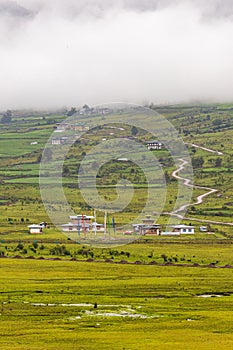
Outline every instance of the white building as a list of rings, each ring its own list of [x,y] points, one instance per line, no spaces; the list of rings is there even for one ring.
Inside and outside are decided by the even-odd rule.
[[[38,234],[43,233],[43,227],[41,225],[33,224],[28,226],[30,234]]]
[[[59,137],[55,138],[52,138],[51,143],[53,145],[61,145],[65,143],[67,139],[67,137],[62,137],[58,138]]]
[[[149,141],[148,140],[147,145],[148,150],[159,150],[163,148],[163,144],[161,142],[157,141]]]
[[[61,225],[61,227],[64,232],[91,232],[89,231],[98,232],[104,232],[104,226],[103,224],[99,224],[92,220],[95,220],[95,217],[90,215],[80,214],[81,215],[69,216],[70,220],[70,222],[66,224]]]
[[[161,235],[164,236],[168,235],[177,236],[186,234],[187,235],[193,234],[195,233],[194,226],[188,225],[178,224],[180,225],[171,225],[169,226],[169,230],[164,232],[161,232]]]

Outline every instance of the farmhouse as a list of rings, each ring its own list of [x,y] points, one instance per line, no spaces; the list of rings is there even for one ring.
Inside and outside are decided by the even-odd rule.
[[[169,227],[169,231],[167,231],[161,232],[161,235],[164,236],[169,235],[173,236],[177,236],[185,234],[193,234],[195,233],[194,228],[194,226],[189,225],[185,225],[179,224],[181,225],[170,225]]]
[[[66,224],[61,225],[62,230],[65,232],[73,232],[71,231],[78,232],[76,231],[84,232],[88,232],[92,230],[92,231],[99,232],[104,232],[104,226],[103,224],[99,224],[96,222],[91,222],[94,220],[94,216],[82,215],[77,215],[73,216],[69,216],[70,220],[70,222]]]
[[[60,145],[65,143],[67,139],[67,137],[59,137],[55,138],[52,138],[51,143],[53,145]]]
[[[154,218],[153,220],[150,215],[147,215],[146,218],[142,219],[142,223],[132,225],[135,233],[137,233],[141,235],[154,234],[159,235],[161,226],[159,224],[155,224],[154,222]]]
[[[30,234],[38,234],[43,233],[43,226],[41,225],[33,224],[28,226]]]
[[[147,145],[148,150],[159,150],[165,147],[163,145],[161,142],[157,141],[149,141],[148,140]]]
[[[80,123],[79,124],[67,123],[63,122],[61,123],[57,123],[56,125],[57,131],[63,132],[67,130],[70,130],[84,132],[89,130],[89,127],[85,125]]]
[[[80,221],[80,224],[76,224],[70,223],[61,225],[63,232],[79,232],[77,231],[84,232],[82,231],[87,232],[93,231],[100,232],[104,232],[104,225],[102,224],[95,223],[95,222],[91,224],[82,224]]]

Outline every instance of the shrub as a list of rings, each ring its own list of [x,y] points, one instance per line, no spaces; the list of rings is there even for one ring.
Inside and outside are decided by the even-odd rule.
[[[16,248],[18,250],[22,250],[24,247],[25,246],[21,243],[19,243]]]

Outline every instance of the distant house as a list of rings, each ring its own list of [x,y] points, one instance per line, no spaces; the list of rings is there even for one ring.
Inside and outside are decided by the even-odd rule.
[[[97,222],[93,222],[92,225],[92,231],[95,231],[96,229],[96,232],[104,232],[104,225],[102,224],[98,224]]]
[[[71,223],[76,225],[82,222],[89,225],[92,221],[94,218],[94,216],[90,216],[82,214],[78,215],[72,216],[69,216]]]
[[[134,232],[139,234],[142,235],[147,235],[152,234],[159,235],[160,233],[161,226],[159,224],[155,224],[154,221],[154,219],[149,215],[147,215],[145,219],[142,219],[142,223],[132,225],[133,227]]]
[[[177,236],[185,234],[187,235],[196,233],[195,232],[194,230],[194,226],[187,225],[183,225],[181,224],[179,225],[170,225],[169,227],[169,231],[161,232],[161,235],[164,236],[170,235],[173,236]]]
[[[116,160],[123,162],[128,162],[128,158],[119,158]]]
[[[61,123],[57,123],[56,126],[57,129],[55,130],[58,132],[63,132],[67,130],[70,130],[84,132],[89,130],[89,127],[84,124],[76,123],[78,124],[71,123],[67,123],[63,122]]]
[[[113,111],[111,109],[107,108],[96,108],[95,111],[97,114],[101,114],[104,115],[109,114]]]
[[[104,225],[102,224],[98,224],[97,222],[93,222],[94,218],[94,216],[82,215],[76,215],[74,216],[70,216],[70,222],[66,224],[61,225],[62,230],[65,232],[78,232],[76,231],[85,232],[95,231],[98,232],[104,232]]]
[[[147,145],[148,150],[160,150],[164,148],[164,146],[161,142],[157,141],[149,141],[148,140]]]
[[[84,224],[80,222],[80,224],[76,224],[70,223],[61,225],[62,231],[65,232],[79,232],[77,231],[84,232],[82,231],[88,232],[92,231],[92,232],[96,231],[97,232],[104,232],[104,226],[105,225],[96,223],[88,224]]]
[[[39,234],[43,233],[43,226],[41,225],[33,224],[28,226],[30,234]]]
[[[60,145],[65,143],[67,139],[67,137],[60,137],[60,138],[58,137],[56,138],[52,138],[51,143],[53,145]]]
[[[78,232],[76,231],[80,230],[80,232],[84,230],[88,231],[87,230],[89,229],[89,225],[87,226],[88,225],[83,225],[79,224],[81,225],[70,223],[65,224],[61,225],[62,231],[65,232],[73,232],[71,231]]]

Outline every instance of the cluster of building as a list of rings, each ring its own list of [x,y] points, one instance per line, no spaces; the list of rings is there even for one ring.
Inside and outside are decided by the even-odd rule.
[[[133,231],[138,234],[141,235],[147,235],[151,234],[165,236],[177,236],[185,234],[187,235],[194,234],[195,232],[194,226],[181,224],[177,225],[168,225],[167,227],[168,231],[163,231],[161,225],[157,224],[154,223],[154,219],[149,215],[147,215],[145,219],[142,219],[142,223],[136,224],[133,225]]]
[[[113,111],[112,109],[105,107],[96,107],[96,108],[85,105],[80,109],[78,110],[78,114],[81,115],[104,115],[112,113]]]
[[[59,132],[65,131],[68,130],[84,132],[89,130],[89,127],[84,124],[78,123],[69,123],[63,122],[61,123],[57,123],[56,126],[56,131]]]
[[[132,231],[127,231],[126,234],[134,234],[142,236],[145,235],[175,236],[186,235],[191,235],[195,233],[194,226],[181,224],[175,225],[170,225],[166,226],[166,230],[163,232],[162,226],[154,222],[154,219],[148,214],[142,221],[141,223],[135,224],[132,225],[133,229]],[[105,224],[100,224],[96,222],[96,216],[87,215],[81,214],[82,215],[69,216],[70,221],[66,224],[63,224],[60,226],[63,232],[68,233],[75,232],[82,233],[86,234],[91,232],[96,234],[101,233],[106,234],[106,216],[105,219]],[[30,225],[28,227],[31,234],[38,234],[43,233],[43,228],[47,227],[47,223],[43,222],[37,225],[36,224]],[[199,231],[205,232],[207,231],[207,227],[201,227]],[[113,229],[115,230],[115,223]]]

